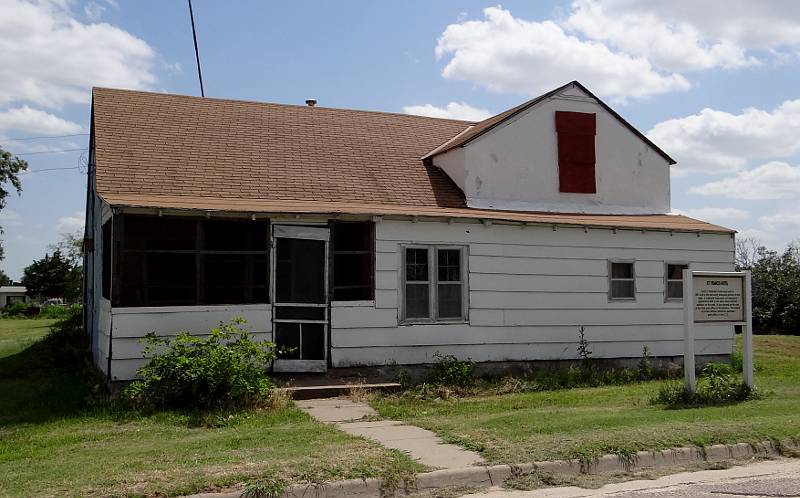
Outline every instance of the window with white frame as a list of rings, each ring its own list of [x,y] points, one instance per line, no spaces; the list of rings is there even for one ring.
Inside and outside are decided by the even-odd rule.
[[[688,264],[667,263],[665,270],[665,296],[666,300],[675,300],[679,301],[683,299],[683,270],[688,269]]]
[[[613,300],[630,300],[635,299],[635,283],[634,262],[619,262],[611,261],[609,264],[609,298]]]
[[[403,316],[406,321],[460,321],[465,319],[464,247],[440,246],[411,246],[403,248]]]

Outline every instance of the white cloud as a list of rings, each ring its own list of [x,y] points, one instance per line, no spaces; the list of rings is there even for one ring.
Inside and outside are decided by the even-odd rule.
[[[792,233],[796,234],[800,233],[800,211],[793,212],[782,212],[771,215],[764,216],[759,218],[759,222],[768,230],[774,232]]]
[[[745,200],[771,200],[793,196],[800,196],[800,166],[792,166],[784,162],[770,162],[754,169],[740,172],[733,176],[690,188],[690,193],[705,195],[712,195]]]
[[[18,212],[7,208],[0,211],[0,226],[4,227],[13,226],[22,226],[22,221],[21,217]]]
[[[486,109],[473,107],[463,102],[450,102],[444,107],[438,107],[431,104],[404,106],[404,113],[438,118],[455,119],[473,121],[481,121],[493,115]]]
[[[748,211],[742,209],[729,207],[705,207],[701,208],[686,209],[685,214],[690,217],[698,219],[719,222],[724,222],[739,221],[747,219],[750,215]]]
[[[470,81],[493,90],[537,95],[572,80],[580,80],[598,94],[617,100],[646,97],[655,94],[688,89],[691,85],[680,73],[662,74],[655,70],[647,59],[613,51],[601,42],[585,41],[566,33],[562,27],[552,21],[535,22],[514,18],[510,11],[497,7],[484,8],[484,20],[471,20],[449,25],[438,40],[436,51],[437,57],[451,56],[442,73],[445,78]]]
[[[81,125],[61,118],[49,113],[26,106],[4,110],[0,110],[0,133],[5,134],[7,130],[13,130],[18,133],[49,135],[68,134],[79,133],[84,129]]]
[[[670,29],[675,30],[684,26],[690,26],[704,35],[702,44],[707,48],[713,47],[715,41],[725,41],[744,48],[776,49],[800,44],[800,3],[793,0],[671,0],[667,2],[655,2],[648,0],[593,0],[613,19],[621,15],[642,16],[654,16]]]
[[[14,21],[0,23],[0,51],[3,62],[0,66],[0,105],[15,102],[29,102],[48,107],[59,107],[66,103],[86,103],[89,99],[88,88],[93,85],[132,88],[148,88],[157,80],[152,70],[155,52],[146,42],[119,28],[106,23],[81,23],[72,13],[70,0],[43,0],[36,2],[17,0],[0,0],[0,10],[4,19]]]
[[[572,4],[572,11],[564,24],[570,29],[581,33],[589,38],[606,43],[628,54],[645,57],[655,66],[671,71],[699,70],[716,67],[736,68],[757,64],[756,58],[745,54],[745,48],[728,39],[711,39],[694,24],[703,20],[694,18],[686,19],[676,16],[677,2],[657,2],[667,6],[660,9],[655,2],[647,2],[578,0]],[[714,18],[722,11],[731,11],[726,8],[714,13]],[[740,23],[747,20],[737,19]],[[693,7],[698,3],[693,1]]]
[[[647,133],[648,137],[671,154],[677,160],[679,169],[712,172],[728,172],[742,169],[750,159],[765,159],[789,157],[800,149],[800,99],[785,102],[771,112],[754,108],[745,109],[739,115],[707,108],[694,115],[665,121],[657,124]]]
[[[85,221],[84,213],[80,212],[75,212],[73,215],[58,218],[56,226],[56,230],[60,233],[72,233],[78,230],[83,230]]]

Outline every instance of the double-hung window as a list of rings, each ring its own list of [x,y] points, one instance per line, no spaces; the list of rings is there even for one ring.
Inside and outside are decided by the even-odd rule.
[[[688,264],[681,264],[667,263],[665,271],[665,299],[668,301],[681,301],[683,298],[683,270],[688,269]]]
[[[611,261],[609,264],[609,298],[612,300],[631,300],[635,299],[635,275],[633,262],[617,262]]]
[[[403,319],[408,322],[424,322],[439,321],[444,322],[463,321],[465,317],[465,252],[463,247],[441,246],[410,246],[403,248]]]

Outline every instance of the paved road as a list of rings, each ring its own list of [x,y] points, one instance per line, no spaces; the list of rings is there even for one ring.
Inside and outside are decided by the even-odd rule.
[[[588,497],[597,498],[603,497],[624,498],[669,498],[686,497],[697,498],[800,497],[800,460],[786,460],[782,459],[735,467],[725,470],[689,472],[667,476],[654,480],[632,481],[624,483],[607,485],[599,489],[592,490],[570,487],[541,489],[533,491],[492,491],[469,496],[476,498],[578,498]]]

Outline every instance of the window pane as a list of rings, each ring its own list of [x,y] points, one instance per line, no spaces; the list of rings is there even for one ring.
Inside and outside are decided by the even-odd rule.
[[[276,290],[275,301],[282,303],[325,303],[325,282],[324,265],[326,256],[325,251],[325,243],[319,240],[280,238],[276,239]]]
[[[406,284],[405,300],[406,318],[430,318],[429,305],[429,288],[428,284]]]
[[[306,360],[325,360],[325,328],[324,324],[310,323],[303,323],[301,326],[302,336],[301,359]]]
[[[672,280],[682,280],[682,274],[683,270],[688,268],[688,265],[667,264],[667,279]]]
[[[612,263],[611,265],[612,275],[611,273],[612,278],[633,278],[633,263]]]
[[[126,248],[141,250],[191,250],[196,249],[197,242],[196,237],[196,230],[197,220],[188,218],[172,218],[125,216],[124,220]]]
[[[461,251],[457,249],[443,249],[438,251],[438,255],[437,259],[438,265],[438,281],[460,281],[461,279],[460,267]]]
[[[428,249],[412,248],[408,248],[406,251],[406,281],[428,281]]]
[[[333,270],[333,299],[342,301],[353,300],[366,300],[373,299],[373,263],[374,262],[372,236],[373,238],[372,223],[368,222],[334,222],[332,232],[332,243],[334,255]]]
[[[267,250],[268,234],[268,224],[263,221],[241,220],[205,220],[203,224],[203,245],[202,249],[218,251],[242,251]]]
[[[300,324],[296,323],[285,323],[279,322],[275,324],[275,342],[279,350],[278,354],[278,358],[285,359],[300,359],[301,355],[300,348]]]
[[[335,252],[348,251],[369,251],[372,247],[372,224],[369,222],[337,222],[333,224],[333,239],[332,241]]]
[[[438,284],[438,318],[447,319],[458,318],[462,318],[462,307],[461,302],[462,292],[462,288],[460,284]]]
[[[625,280],[621,281],[617,280],[611,281],[611,298],[634,298],[634,282],[631,280]]]
[[[372,279],[373,257],[372,252],[362,254],[344,253],[334,254],[333,272],[334,276],[334,300],[368,300],[373,298],[372,291]]]
[[[667,297],[674,299],[679,299],[683,298],[683,285],[682,281],[667,281]]]

